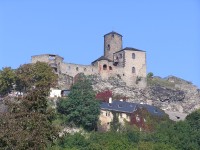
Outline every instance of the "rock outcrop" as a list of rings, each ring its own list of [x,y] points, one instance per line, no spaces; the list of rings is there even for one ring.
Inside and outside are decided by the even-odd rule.
[[[181,112],[185,113],[189,113],[199,108],[200,108],[200,90],[190,82],[184,80],[174,76],[170,76],[165,78],[155,77],[152,78],[147,81],[148,85],[146,88],[142,89],[131,87],[126,86],[126,84],[116,76],[116,78],[112,77],[107,80],[102,80],[100,76],[96,76],[94,75],[89,77],[92,81],[93,89],[97,92],[108,90],[112,91],[114,98],[116,95],[120,95],[122,97],[126,97],[126,100],[130,102],[145,103],[146,103],[157,106],[164,110],[169,111]]]

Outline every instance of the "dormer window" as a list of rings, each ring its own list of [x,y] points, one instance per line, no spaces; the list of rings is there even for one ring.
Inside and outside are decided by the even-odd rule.
[[[120,104],[119,103],[118,108],[121,108],[123,106]]]

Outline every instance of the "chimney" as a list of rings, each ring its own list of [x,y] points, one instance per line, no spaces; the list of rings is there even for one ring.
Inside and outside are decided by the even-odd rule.
[[[109,98],[109,103],[112,103],[112,97]]]

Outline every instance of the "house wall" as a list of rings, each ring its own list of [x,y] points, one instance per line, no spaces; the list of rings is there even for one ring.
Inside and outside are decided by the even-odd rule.
[[[61,90],[57,89],[50,89],[50,96],[51,98],[56,97],[61,97]]]
[[[107,110],[101,110],[101,112],[99,118],[101,126],[104,126],[106,130],[109,130],[110,128],[110,124],[113,120],[113,113],[111,111]],[[118,116],[119,121],[123,126],[125,122],[124,122],[125,120],[129,122],[130,122],[131,116],[130,118],[130,114],[121,112],[120,113],[119,111]]]

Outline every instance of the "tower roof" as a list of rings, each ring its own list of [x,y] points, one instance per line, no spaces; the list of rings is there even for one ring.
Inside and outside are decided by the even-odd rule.
[[[125,47],[125,48],[120,50],[116,52],[114,53],[116,53],[126,50],[134,51],[147,52],[145,51],[134,48],[130,47]]]
[[[104,56],[102,56],[100,57],[94,61],[93,60],[92,64],[96,62],[97,61],[106,60],[110,62],[111,62],[113,61]]]
[[[110,32],[104,35],[104,37],[107,35],[112,34],[116,34],[122,37],[124,37],[122,35],[114,31],[113,31],[111,32]]]

